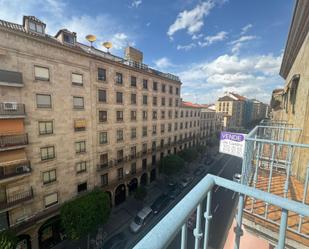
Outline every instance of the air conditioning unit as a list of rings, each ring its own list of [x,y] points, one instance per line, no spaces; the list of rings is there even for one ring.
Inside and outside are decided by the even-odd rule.
[[[16,173],[21,173],[30,172],[30,168],[27,166],[18,166],[20,167],[16,167]]]
[[[17,103],[15,102],[5,102],[4,105],[4,110],[17,110]]]

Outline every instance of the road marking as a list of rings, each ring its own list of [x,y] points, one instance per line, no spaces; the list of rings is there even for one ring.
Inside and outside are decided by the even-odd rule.
[[[214,212],[215,214],[218,209],[219,207],[219,204],[217,204],[214,210]]]
[[[232,158],[232,157],[228,159],[225,163],[222,169],[219,171],[218,176],[220,176],[223,171],[226,167],[228,162],[233,159]]]

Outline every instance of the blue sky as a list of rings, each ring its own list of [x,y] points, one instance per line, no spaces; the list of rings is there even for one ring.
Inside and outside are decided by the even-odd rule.
[[[34,15],[46,22],[48,33],[54,36],[59,29],[64,28],[77,32],[78,40],[85,43],[84,36],[90,33],[96,35],[98,39],[95,46],[101,48],[100,44],[104,41],[111,41],[114,45],[112,53],[122,56],[124,47],[129,44],[141,50],[144,54],[144,63],[165,72],[170,72],[180,76],[183,83],[182,96],[184,100],[202,103],[208,103],[213,102],[226,91],[235,91],[248,97],[258,99],[269,102],[272,89],[283,85],[284,81],[278,74],[292,16],[294,4],[294,0],[177,0],[170,1],[164,0],[115,0],[111,1],[99,0],[86,1],[74,0],[30,0],[24,1],[0,0],[0,19],[21,23],[23,15]]]

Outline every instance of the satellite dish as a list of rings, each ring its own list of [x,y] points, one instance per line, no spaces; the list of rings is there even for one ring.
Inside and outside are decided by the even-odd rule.
[[[110,42],[104,42],[102,45],[106,48],[108,53],[109,53],[109,49],[112,48],[112,43]]]
[[[96,36],[91,34],[87,35],[85,38],[91,43],[91,47],[92,47],[92,43],[96,41]]]

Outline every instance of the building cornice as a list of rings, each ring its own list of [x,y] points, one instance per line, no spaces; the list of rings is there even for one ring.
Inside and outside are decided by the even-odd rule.
[[[286,79],[290,71],[302,45],[308,34],[309,28],[309,0],[297,0],[295,5],[294,12],[292,20],[290,27],[287,41],[285,49],[279,74],[285,79]]]

